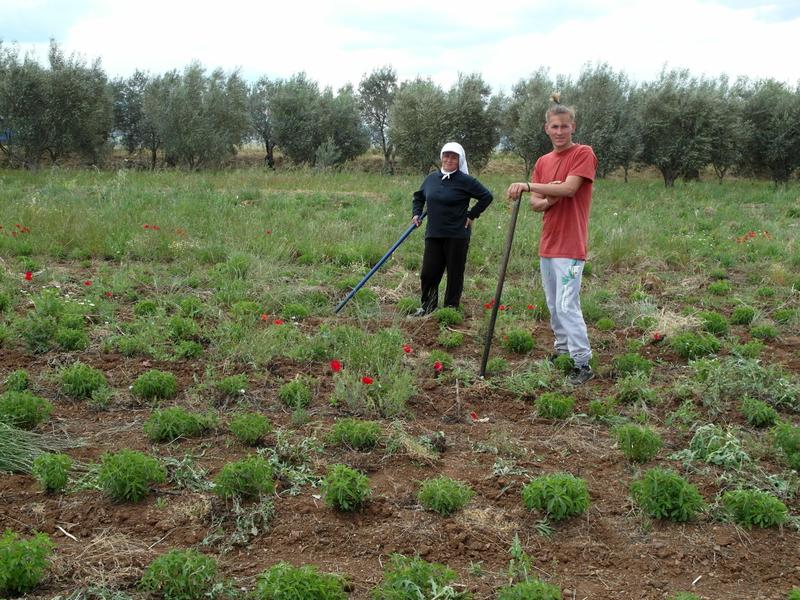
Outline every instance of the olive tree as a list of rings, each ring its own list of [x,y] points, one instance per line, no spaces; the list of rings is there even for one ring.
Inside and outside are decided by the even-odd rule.
[[[274,151],[276,144],[273,121],[272,106],[272,99],[277,85],[266,76],[262,76],[249,89],[248,102],[251,124],[255,138],[264,145],[265,153],[264,160],[268,167],[274,169],[275,164]]]
[[[357,97],[351,84],[343,86],[335,96],[330,88],[326,88],[320,97],[318,122],[321,141],[316,150],[314,164],[321,167],[333,166],[352,159],[364,153],[369,146],[369,135],[367,129],[362,120]],[[335,145],[333,152],[327,155],[319,149],[321,145],[328,146],[331,142]],[[321,160],[325,156],[329,157]]]
[[[503,148],[520,156],[524,160],[525,178],[529,175],[537,158],[552,150],[552,143],[544,130],[545,116],[550,104],[549,100],[554,90],[554,85],[546,70],[540,68],[527,79],[520,81],[513,86],[511,95],[507,103],[503,120]]]
[[[363,77],[358,87],[358,97],[360,110],[369,132],[372,143],[381,149],[384,159],[384,171],[394,174],[394,146],[389,137],[389,113],[398,89],[397,76],[393,68],[389,66],[384,66]]]
[[[491,97],[491,88],[483,80],[479,74],[464,75],[460,74],[457,82],[447,94],[447,141],[460,142],[467,152],[470,165],[477,170],[483,168],[487,163],[500,138],[500,126],[502,97]]]
[[[149,76],[144,72],[137,69],[129,78],[119,78],[113,81],[112,86],[114,101],[114,129],[121,136],[123,144],[129,155],[144,147],[145,135],[143,130],[144,116],[143,106],[145,91],[150,80]]]
[[[389,134],[395,145],[398,157],[407,165],[425,174],[439,162],[439,152],[448,135],[447,97],[443,90],[429,79],[418,78],[412,81],[403,82],[400,86],[390,111],[389,126]]]
[[[783,83],[769,79],[758,82],[747,92],[743,107],[743,119],[748,131],[744,162],[752,172],[768,174],[776,184],[788,182],[793,173],[800,165],[800,87],[793,90]]]
[[[711,102],[713,86],[709,81],[693,79],[686,70],[662,71],[658,80],[643,86],[641,96],[642,152],[641,161],[660,170],[666,187],[672,187],[678,177],[693,177],[710,162],[711,144],[710,126],[713,119]]]

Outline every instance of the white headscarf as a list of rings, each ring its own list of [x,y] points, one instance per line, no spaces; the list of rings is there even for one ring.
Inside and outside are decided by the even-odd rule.
[[[453,142],[447,142],[442,148],[440,152],[440,159],[445,152],[452,152],[459,155],[459,163],[458,170],[465,174],[469,174],[465,151],[459,143]],[[443,178],[449,178],[452,172],[448,173],[443,171]]]

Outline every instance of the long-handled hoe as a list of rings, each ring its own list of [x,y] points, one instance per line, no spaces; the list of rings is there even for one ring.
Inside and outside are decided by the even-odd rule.
[[[515,200],[512,209],[512,214],[506,239],[503,257],[501,263],[498,281],[496,289],[488,328],[486,336],[484,349],[479,372],[480,378],[484,377],[490,351],[498,310],[500,303],[504,282],[506,272],[511,250],[520,204],[521,200],[521,196]]]
[[[393,253],[418,226],[412,223],[401,236],[389,249],[385,254],[372,268],[367,274],[347,295],[337,306],[334,311],[337,315],[344,307],[361,288],[389,258]],[[420,216],[420,225],[427,213],[423,212]]]

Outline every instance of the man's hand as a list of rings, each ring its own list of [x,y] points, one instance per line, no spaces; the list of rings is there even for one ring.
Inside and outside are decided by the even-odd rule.
[[[420,226],[422,221],[419,215],[414,215],[412,218],[412,223],[417,227],[419,227]]]
[[[536,212],[543,212],[547,210],[550,206],[548,202],[547,198],[542,197],[535,195],[531,197],[529,202],[532,209]]]
[[[529,184],[524,182],[516,182],[511,184],[507,190],[507,198],[512,200],[516,200],[520,198],[522,193],[529,191]]]

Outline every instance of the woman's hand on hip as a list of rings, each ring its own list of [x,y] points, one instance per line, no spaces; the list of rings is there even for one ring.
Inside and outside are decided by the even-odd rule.
[[[414,215],[412,218],[412,223],[417,227],[419,227],[421,224],[421,219],[419,215]]]
[[[473,221],[472,219],[468,218],[467,219],[464,228],[466,229],[470,228]]]

